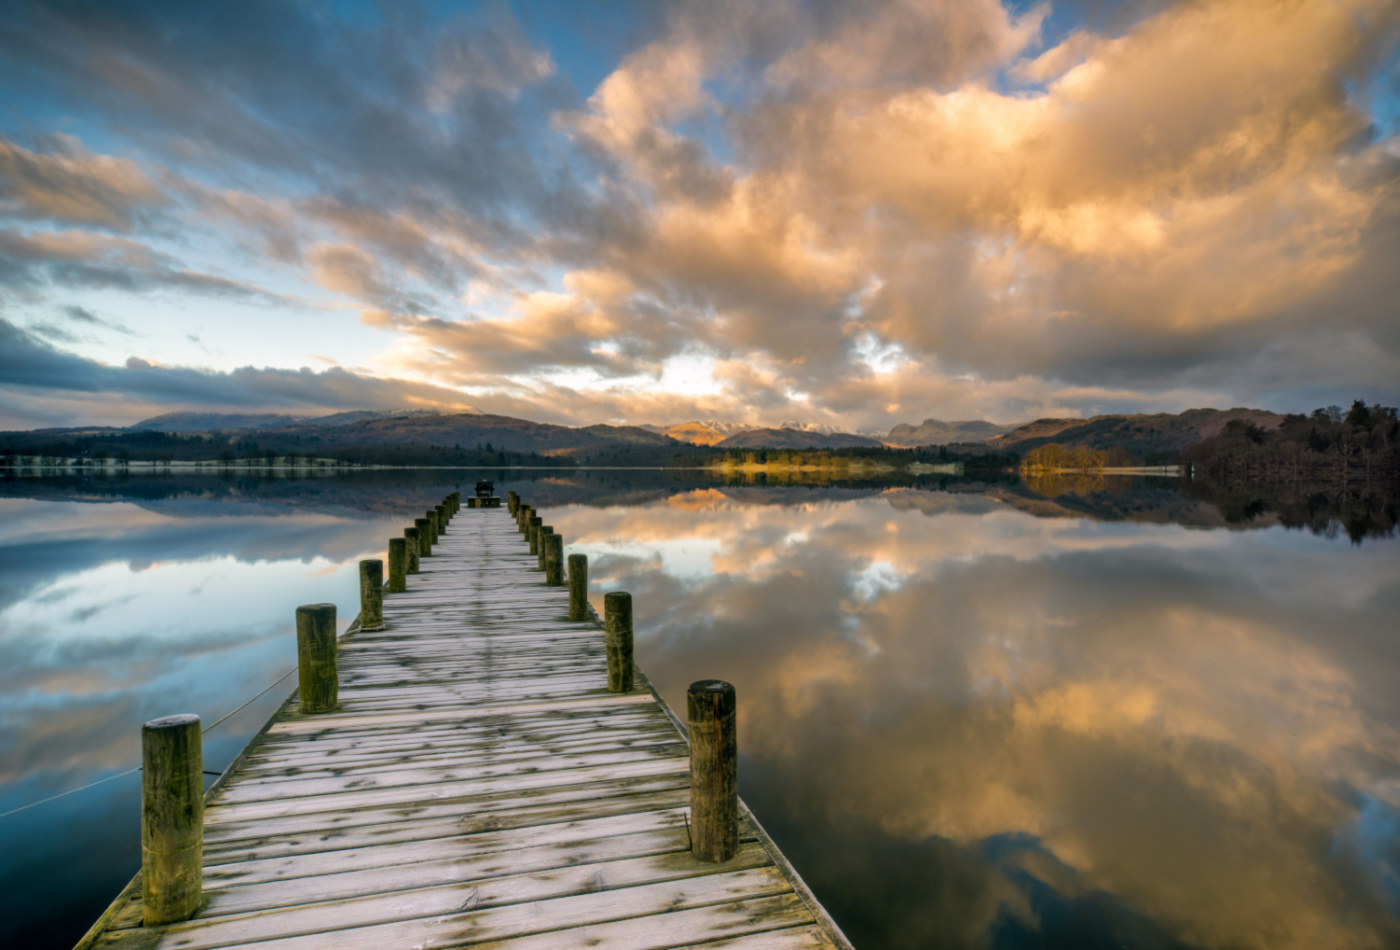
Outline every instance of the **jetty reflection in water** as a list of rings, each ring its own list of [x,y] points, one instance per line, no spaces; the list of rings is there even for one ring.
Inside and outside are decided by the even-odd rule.
[[[1282,528],[1267,511],[1241,520],[1166,483],[1041,494],[1022,484],[943,492],[902,487],[728,487],[659,474],[564,473],[498,485],[535,503],[573,551],[589,553],[595,603],[608,588],[635,595],[639,663],[676,709],[690,680],[722,676],[739,688],[742,793],[858,947],[1382,947],[1399,945],[1400,657],[1395,640],[1400,548],[1394,536],[1336,537]],[[0,810],[131,766],[139,757],[139,722],[174,710],[220,716],[294,664],[292,612],[298,603],[337,601],[344,624],[356,610],[355,566],[430,501],[477,478],[470,473],[395,473],[322,480],[10,481],[0,485],[0,696],[5,724]],[[1,933],[37,947],[70,945],[137,866],[137,787],[132,776],[0,822]],[[205,761],[221,768],[286,692],[280,688],[209,737]]]

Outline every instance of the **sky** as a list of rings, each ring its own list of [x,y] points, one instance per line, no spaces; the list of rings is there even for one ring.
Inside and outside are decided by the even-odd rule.
[[[514,3],[144,2],[0,3],[0,428],[120,424],[175,410],[321,414],[355,408],[467,408],[554,423],[804,422],[872,432],[929,418],[995,421],[1242,405],[1294,412],[1359,399],[1400,402],[1400,11],[1397,0],[1060,0],[1043,4],[989,0],[662,0]]]

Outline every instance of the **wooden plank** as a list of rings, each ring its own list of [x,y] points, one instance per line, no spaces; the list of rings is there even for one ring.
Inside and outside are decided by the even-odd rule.
[[[342,792],[396,789],[414,786],[435,785],[536,773],[606,767],[652,760],[680,758],[673,747],[663,748],[660,753],[648,748],[621,751],[613,750],[589,754],[553,756],[541,762],[530,759],[475,764],[469,768],[457,763],[435,768],[400,768],[387,773],[356,773],[324,777],[292,777],[275,782],[253,780],[240,782],[220,797],[221,804],[235,805],[239,803],[277,799],[331,795]]]
[[[767,854],[753,842],[722,868],[700,865],[685,849],[684,837],[643,833],[570,848],[530,848],[469,859],[432,862],[229,888],[210,893],[199,921],[168,928],[187,935],[180,946],[194,950],[460,912],[466,906],[485,908],[758,867],[767,864]],[[120,923],[136,924],[133,914]]]
[[[573,844],[621,834],[660,829],[678,829],[683,836],[687,818],[682,809],[672,809],[466,834],[433,834],[441,830],[425,824],[414,829],[423,836],[408,840],[305,853],[276,854],[276,842],[252,843],[240,854],[226,853],[205,868],[205,888],[212,890],[225,885],[272,881],[376,867],[392,867],[420,861],[431,861],[533,846]]]
[[[234,804],[216,803],[205,811],[206,825],[228,820],[270,819],[321,811],[453,801],[462,802],[477,796],[569,785],[585,785],[593,782],[636,777],[651,777],[688,774],[688,760],[661,759],[601,767],[511,775],[480,781],[447,782],[387,789],[373,788],[352,792]]]
[[[382,950],[387,947],[447,947],[500,941],[530,935],[658,915],[671,919],[677,911],[705,909],[698,918],[713,917],[724,930],[741,933],[777,929],[774,924],[790,925],[799,922],[788,908],[803,908],[783,876],[773,867],[707,874],[684,879],[479,909],[468,898],[460,906],[464,911],[343,929],[333,929],[292,937],[239,944],[269,950]],[[205,921],[192,921],[184,924],[114,932],[103,936],[98,946],[114,948],[190,948]],[[754,899],[774,895],[779,903],[762,908]],[[666,930],[669,921],[655,921],[649,931],[658,926]],[[708,937],[717,927],[699,925]],[[671,946],[676,931],[671,929]]]
[[[375,751],[370,753],[329,758],[281,760],[264,764],[248,763],[239,771],[245,778],[240,784],[279,784],[299,779],[370,775],[392,772],[409,768],[441,768],[470,769],[478,765],[514,764],[537,768],[542,761],[560,756],[644,750],[651,754],[683,757],[688,754],[686,745],[676,737],[663,734],[626,740],[610,737],[580,737],[577,743],[525,744],[503,748],[495,746],[483,750],[478,746],[418,748],[406,751]]]
[[[464,815],[455,809],[407,818],[385,809],[358,814],[360,821],[311,824],[295,832],[279,825],[275,834],[268,835],[266,826],[249,828],[247,833],[206,840],[205,859],[210,864],[239,860],[254,851],[261,857],[311,853],[422,839],[434,836],[448,837],[616,816],[682,809],[688,806],[688,796],[681,787],[635,791],[624,787],[583,802],[576,797],[511,807],[504,801],[499,808],[478,809]]]
[[[654,696],[638,693],[546,702],[503,704],[488,704],[452,710],[416,713],[348,715],[337,713],[290,718],[273,726],[269,734],[281,735],[317,732],[335,728],[374,725],[400,725],[409,728],[427,722],[449,722],[493,716],[507,716],[538,712],[564,711],[655,704]]]
[[[688,780],[684,774],[675,774],[521,791],[516,790],[443,803],[416,803],[410,806],[363,807],[338,811],[305,813],[278,819],[274,834],[330,842],[340,830],[367,825],[383,826],[447,817],[460,821],[464,830],[508,826],[514,813],[528,814],[537,809],[544,813],[553,806],[567,808],[572,816],[646,810],[644,804],[634,807],[626,803],[633,797],[684,791],[686,800],[679,804],[688,804]],[[247,820],[234,819],[206,825],[206,854],[217,851],[216,842],[235,842],[268,836],[270,825],[262,818]],[[562,820],[563,814],[550,820]]]

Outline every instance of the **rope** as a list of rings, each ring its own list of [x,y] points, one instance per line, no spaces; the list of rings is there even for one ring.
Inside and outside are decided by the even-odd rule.
[[[202,734],[206,734],[210,731],[230,718],[234,715],[248,706],[282,682],[299,668],[294,667],[285,673],[277,680],[235,709],[202,730]]]
[[[2,818],[33,808],[141,771],[143,767],[139,766],[104,778],[80,787],[68,790],[38,801],[30,803],[0,814]],[[271,684],[230,712],[202,730],[202,735],[207,733],[250,705],[289,677],[298,667],[293,667]],[[220,773],[206,771],[205,774],[219,775]]]
[[[78,788],[69,790],[35,802],[30,803],[0,814],[0,819],[26,810],[108,782],[140,771],[141,767],[137,767],[108,777]]]

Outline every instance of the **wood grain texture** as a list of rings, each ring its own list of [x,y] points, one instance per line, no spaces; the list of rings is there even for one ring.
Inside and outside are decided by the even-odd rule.
[[[126,892],[82,946],[126,950],[232,947],[291,950],[469,947],[555,948],[574,947],[849,950],[847,943],[748,812],[738,814],[735,845],[726,861],[703,861],[693,853],[688,739],[642,676],[610,676],[609,653],[620,653],[590,609],[572,611],[570,590],[547,583],[520,527],[541,524],[539,515],[516,496],[512,506],[523,524],[499,507],[452,519],[461,502],[448,498],[432,558],[411,562],[428,535],[404,540],[404,590],[384,592],[381,631],[356,630],[339,644],[337,708],[314,714],[289,701],[249,748],[204,806],[201,906],[188,920],[150,926],[140,891]],[[579,577],[586,605],[586,566],[570,560],[570,578]]]

